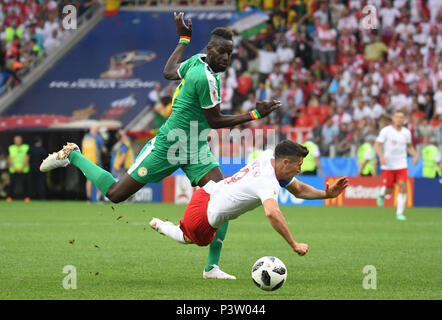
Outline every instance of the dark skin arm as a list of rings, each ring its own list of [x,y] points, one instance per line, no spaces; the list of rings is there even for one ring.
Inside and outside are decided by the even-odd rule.
[[[242,44],[252,51],[256,57],[259,53],[257,48],[250,42],[246,40],[245,40],[241,42],[243,43]]]
[[[220,103],[214,107],[209,109],[203,109],[206,118],[211,128],[215,129],[228,127],[232,127],[253,120],[249,113],[238,115],[225,115],[220,112]],[[269,101],[260,101],[256,103],[256,108],[262,117],[264,117],[281,106],[281,102],[274,100]]]
[[[181,58],[187,45],[188,44],[178,43],[177,47],[169,58],[164,68],[163,73],[164,77],[168,80],[179,80],[180,78],[177,72],[181,62]],[[177,15],[174,11],[174,18],[177,32],[180,37],[183,36],[191,37],[192,33],[192,22],[190,18],[188,21],[188,25],[187,27],[184,21],[184,14],[185,13],[181,12]]]

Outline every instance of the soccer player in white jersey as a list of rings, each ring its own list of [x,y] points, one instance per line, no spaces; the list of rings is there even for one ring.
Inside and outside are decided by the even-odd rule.
[[[397,110],[393,115],[392,120],[392,124],[385,127],[380,131],[375,143],[375,149],[379,157],[382,171],[383,182],[383,186],[377,200],[378,207],[382,207],[384,202],[384,198],[390,196],[393,191],[394,185],[397,183],[399,190],[397,201],[396,219],[402,221],[406,220],[404,213],[407,197],[406,182],[408,178],[407,159],[407,150],[413,157],[413,165],[417,165],[418,155],[411,142],[411,134],[410,130],[404,127],[405,116],[403,111]]]
[[[231,177],[225,179],[218,182],[210,181],[194,193],[179,224],[175,225],[168,221],[163,221],[157,218],[153,218],[150,224],[155,230],[183,244],[192,243],[202,246],[206,246],[211,243],[217,229],[227,221],[235,219],[244,213],[254,209],[262,204],[266,214],[272,226],[287,242],[294,251],[301,256],[306,254],[309,248],[307,244],[296,242],[280,209],[277,201],[281,185],[298,198],[307,199],[323,199],[337,197],[347,187],[348,181],[345,177],[340,179],[332,186],[326,185],[325,190],[319,190],[301,182],[293,177],[301,172],[301,167],[304,157],[309,153],[306,147],[289,140],[284,140],[277,145],[274,151],[270,149],[266,150],[262,154]]]

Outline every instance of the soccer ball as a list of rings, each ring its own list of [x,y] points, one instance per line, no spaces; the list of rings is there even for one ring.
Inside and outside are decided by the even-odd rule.
[[[284,283],[287,277],[287,271],[286,267],[282,261],[276,257],[270,256],[266,256],[257,260],[253,266],[251,275],[254,283],[261,289],[267,291],[273,291],[279,289]]]

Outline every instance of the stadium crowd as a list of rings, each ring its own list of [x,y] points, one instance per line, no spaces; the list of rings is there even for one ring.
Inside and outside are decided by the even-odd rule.
[[[65,37],[69,34],[69,30],[64,30],[62,26],[63,7],[67,5],[74,5],[77,9],[77,15],[79,16],[90,7],[99,1],[97,0],[9,0],[0,0],[0,95],[6,92],[6,88],[12,88],[20,84],[22,76],[24,75],[44,57],[50,54],[53,50],[59,46]]]
[[[290,127],[310,127],[308,138],[318,145],[322,155],[329,156],[331,145],[334,156],[355,156],[355,150],[370,137],[376,136],[380,129],[389,123],[389,117],[394,110],[401,109],[406,112],[408,125],[413,135],[413,144],[419,149],[426,144],[431,143],[442,148],[442,2],[437,0],[418,0],[320,1],[310,0],[276,1],[239,1],[238,5],[242,11],[257,7],[270,13],[270,19],[260,33],[248,39],[236,33],[234,40],[234,50],[230,68],[222,77],[221,95],[222,99],[221,109],[226,113],[243,113],[253,109],[256,99],[277,99],[282,101],[284,107],[259,122],[250,122],[249,125],[262,128],[275,127],[283,138]],[[377,14],[376,28],[365,28],[360,22],[363,17],[362,10],[366,4],[375,5]]]

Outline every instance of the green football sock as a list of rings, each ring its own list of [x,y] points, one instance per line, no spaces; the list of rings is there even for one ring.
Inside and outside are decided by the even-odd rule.
[[[109,189],[116,181],[112,175],[112,174],[103,169],[92,162],[85,157],[78,151],[72,151],[69,156],[70,163],[80,169],[89,181],[90,180],[105,196]]]
[[[208,260],[205,269],[206,272],[210,271],[213,267],[213,265],[219,265],[219,263],[223,242],[224,241],[227,231],[229,222],[227,222],[218,228],[215,236],[213,240],[210,245],[209,252]]]

